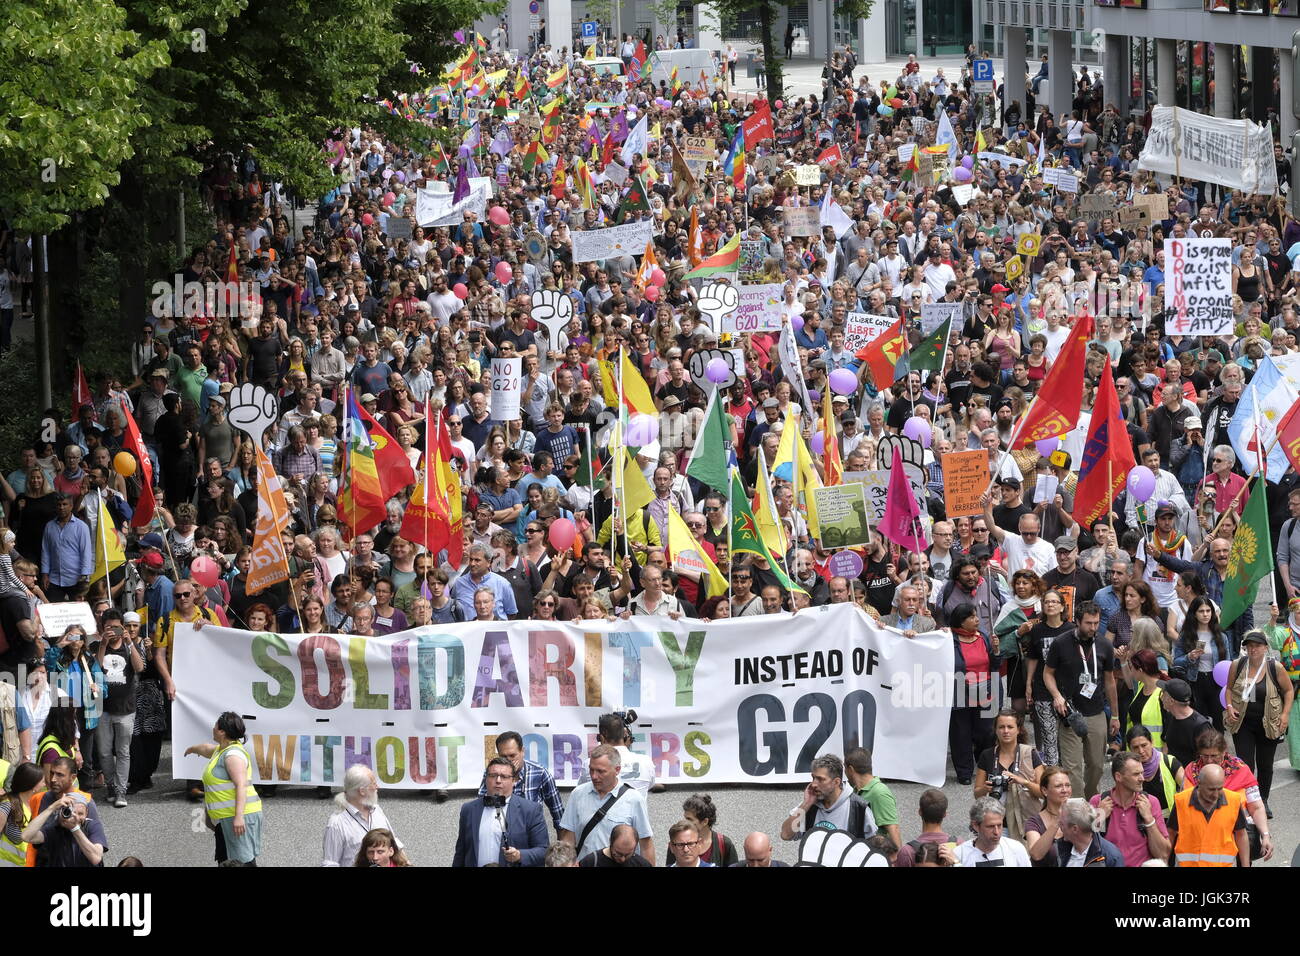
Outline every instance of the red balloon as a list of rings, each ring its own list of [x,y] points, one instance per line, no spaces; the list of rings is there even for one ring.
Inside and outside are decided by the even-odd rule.
[[[220,568],[211,558],[201,555],[193,560],[190,566],[190,576],[206,589],[215,586],[220,578]]]
[[[372,225],[374,221],[374,217],[369,213],[364,213],[361,218],[361,221],[364,226],[368,226]]]
[[[644,295],[647,300],[654,303],[659,298],[660,290],[658,286],[650,285],[644,290]]]
[[[462,283],[456,283],[452,290],[455,296],[456,296],[463,301],[467,299],[468,293],[467,287]]]
[[[513,270],[511,266],[508,262],[502,261],[495,266],[495,275],[499,282],[504,285],[509,283],[513,277]]]
[[[576,526],[572,520],[567,518],[558,518],[552,522],[548,530],[548,541],[559,551],[563,551],[571,547],[576,538],[577,532]]]
[[[510,222],[510,214],[503,206],[494,206],[489,212],[489,218],[492,223],[501,226],[508,226]]]

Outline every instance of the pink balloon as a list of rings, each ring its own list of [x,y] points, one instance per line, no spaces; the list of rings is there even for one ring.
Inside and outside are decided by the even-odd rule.
[[[214,587],[220,579],[220,567],[210,558],[202,555],[193,560],[190,566],[190,577],[206,588]]]
[[[374,218],[371,213],[366,213],[361,216],[361,221],[364,226],[371,226],[374,222]]]
[[[493,223],[500,226],[507,226],[510,222],[510,214],[503,206],[493,206],[489,213],[489,220]]]
[[[666,282],[666,276],[662,269],[655,265],[652,269],[649,279],[650,284],[657,287],[662,287]]]
[[[386,206],[391,206],[395,202],[396,196],[392,191],[385,193],[383,200],[383,204]]]
[[[495,275],[498,281],[504,285],[509,283],[513,277],[513,270],[508,262],[502,261],[495,266]]]
[[[468,295],[467,287],[462,283],[456,283],[452,290],[455,296],[456,296],[463,301],[467,299]]]
[[[644,290],[644,297],[651,302],[655,302],[659,298],[660,290],[658,286],[650,285]]]
[[[825,448],[825,436],[823,432],[817,432],[812,437],[810,443],[810,449],[813,454],[820,455],[824,454]]]
[[[548,541],[559,551],[563,551],[571,547],[576,538],[577,530],[574,522],[570,519],[561,517],[553,521],[548,530]]]
[[[775,101],[774,105],[777,110],[783,109],[784,105],[783,100],[779,99]]]

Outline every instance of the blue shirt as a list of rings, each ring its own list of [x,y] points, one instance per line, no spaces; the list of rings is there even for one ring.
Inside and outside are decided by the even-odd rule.
[[[65,525],[56,520],[48,522],[43,533],[41,556],[41,573],[49,576],[50,584],[65,588],[75,586],[81,577],[88,577],[94,571],[94,553],[92,549],[89,526],[82,520],[73,515]]]
[[[168,578],[160,574],[156,578],[153,584],[146,587],[145,592],[145,601],[148,614],[146,625],[150,636],[155,636],[159,622],[166,622],[174,609],[173,588],[173,582]]]
[[[1098,631],[1098,636],[1105,636],[1109,620],[1120,609],[1120,599],[1113,586],[1106,586],[1095,593],[1093,600],[1098,606],[1100,610],[1100,623]]]
[[[518,612],[513,590],[508,582],[498,574],[489,571],[480,581],[475,582],[468,572],[458,577],[451,587],[450,597],[458,603],[465,615],[465,620],[474,620],[476,615],[473,604],[474,592],[481,587],[486,587],[493,591],[496,598],[495,609],[496,614],[503,619]]]
[[[527,490],[534,484],[540,485],[543,489],[548,488],[554,488],[562,495],[566,489],[563,484],[555,474],[548,475],[545,479],[539,478],[534,474],[530,473],[521,478],[515,488],[525,501],[527,500]]]

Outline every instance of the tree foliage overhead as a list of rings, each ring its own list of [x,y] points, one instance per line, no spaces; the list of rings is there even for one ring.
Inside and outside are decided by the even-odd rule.
[[[21,229],[48,233],[66,223],[74,212],[100,204],[119,180],[119,167],[131,154],[131,139],[149,120],[139,109],[142,88],[166,61],[165,47],[126,29],[124,12],[111,0],[6,0],[0,40],[0,197],[0,212]]]

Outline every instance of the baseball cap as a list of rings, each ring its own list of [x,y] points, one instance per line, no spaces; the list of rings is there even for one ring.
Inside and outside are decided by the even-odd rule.
[[[1214,361],[1221,364],[1224,361],[1222,353],[1216,349],[1210,349],[1206,355],[1206,361]]]
[[[133,611],[128,611],[123,616],[123,624],[139,624],[142,622],[139,614]]]
[[[1018,489],[1021,488],[1021,482],[1018,478],[1012,477],[1002,477],[997,482],[999,485]]]
[[[1177,515],[1177,510],[1171,501],[1160,501],[1157,505],[1155,514],[1158,517],[1165,514]]]
[[[158,377],[167,378],[170,376],[166,369],[159,368],[150,373],[150,378]]]
[[[779,401],[773,397],[768,397],[762,404],[762,408],[774,408],[779,407]]]
[[[1056,551],[1072,551],[1077,550],[1077,540],[1072,536],[1067,534],[1055,538],[1054,547]]]
[[[1268,646],[1269,642],[1267,638],[1262,631],[1256,629],[1247,632],[1241,639],[1242,644],[1251,643],[1259,643]]]
[[[845,412],[840,419],[843,424],[854,423],[857,421],[857,416],[852,412]]]
[[[164,540],[162,536],[155,532],[151,532],[142,536],[139,541],[140,547],[145,548],[151,548],[160,551],[164,548]]]
[[[1195,415],[1190,415],[1183,421],[1183,427],[1185,431],[1202,430],[1203,426],[1201,419]]]
[[[1180,678],[1174,678],[1169,680],[1157,682],[1157,686],[1172,700],[1182,703],[1190,703],[1192,695],[1192,691],[1188,682]]]
[[[988,559],[992,557],[992,550],[986,545],[977,545],[972,547],[969,553],[970,558],[978,559]]]
[[[990,290],[991,293],[1002,293],[1004,294],[1012,290],[1000,283],[996,283]]]
[[[209,405],[213,404],[224,407],[226,403],[224,399],[218,395],[209,396]]]
[[[144,567],[159,570],[163,567],[164,563],[161,553],[152,551],[141,556],[138,563]]]
[[[362,394],[361,401],[363,404],[371,402],[377,402],[376,396],[372,393],[367,393]]]

